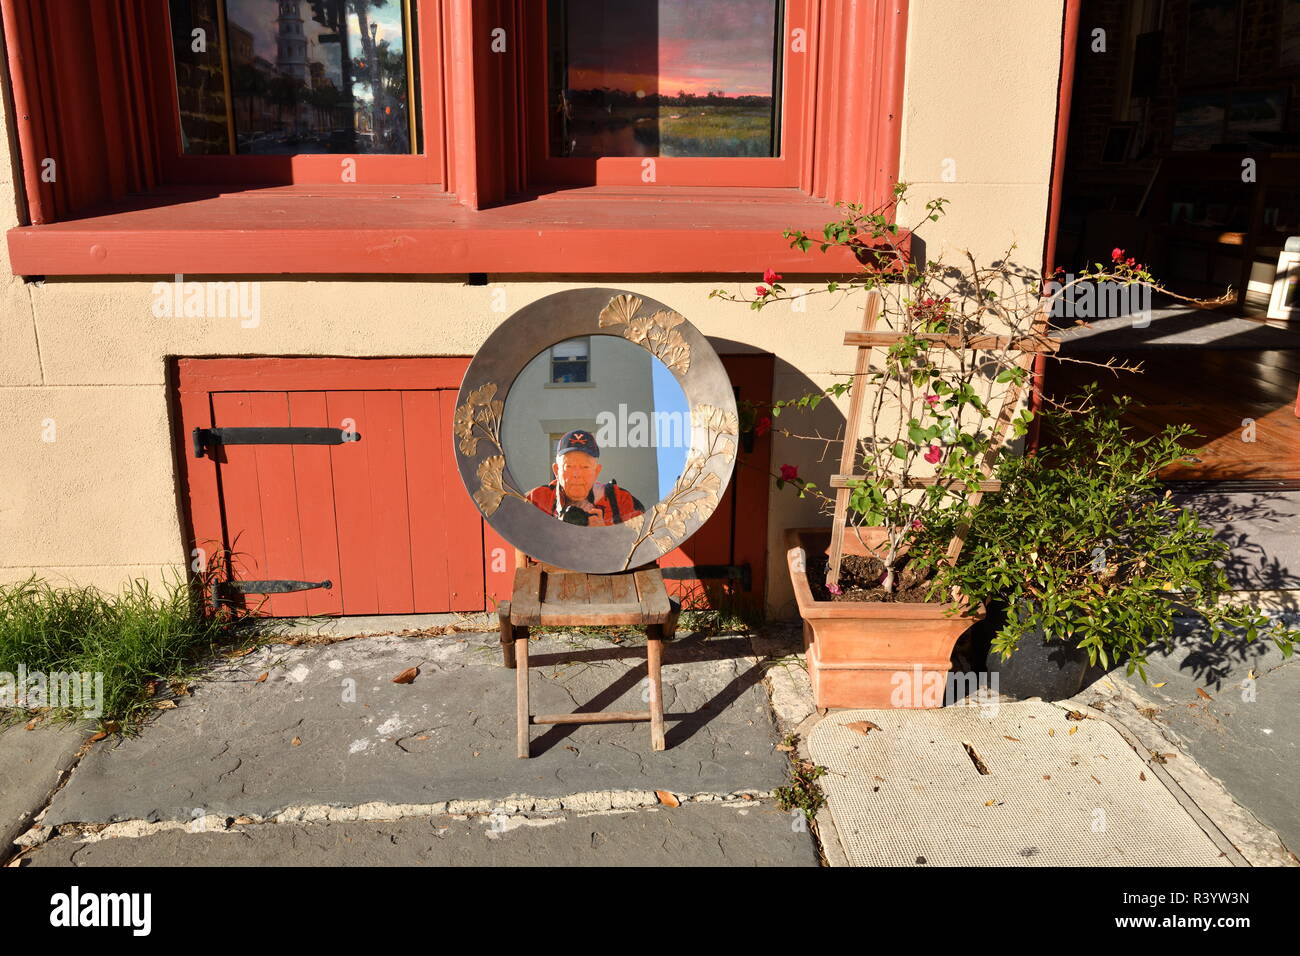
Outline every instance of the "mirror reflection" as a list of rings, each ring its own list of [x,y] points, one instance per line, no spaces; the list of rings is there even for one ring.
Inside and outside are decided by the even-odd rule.
[[[672,372],[647,350],[623,338],[609,335],[590,335],[567,340],[545,349],[525,366],[509,390],[502,418],[502,442],[510,472],[533,504],[562,522],[596,528],[621,523],[645,512],[670,492],[683,470],[691,439],[691,418],[685,394]]]

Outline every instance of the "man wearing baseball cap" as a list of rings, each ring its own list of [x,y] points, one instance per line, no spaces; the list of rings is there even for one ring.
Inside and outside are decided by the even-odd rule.
[[[612,481],[602,483],[597,481],[602,467],[599,461],[600,450],[593,435],[585,429],[575,429],[566,433],[559,442],[552,470],[556,478],[546,485],[537,487],[528,492],[527,498],[544,511],[566,522],[584,526],[610,526],[642,514],[645,508],[635,497]]]

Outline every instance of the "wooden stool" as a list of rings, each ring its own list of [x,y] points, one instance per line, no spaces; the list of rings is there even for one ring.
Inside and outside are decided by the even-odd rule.
[[[617,574],[600,574],[562,571],[534,565],[516,569],[512,599],[499,607],[500,637],[505,667],[516,668],[518,757],[530,758],[530,724],[548,724],[650,721],[652,750],[665,750],[661,681],[662,642],[673,638],[680,607],[668,598],[660,569],[653,567]],[[649,711],[623,712],[583,712],[566,714],[532,715],[529,709],[529,628],[567,625],[632,625],[645,628],[647,636],[647,660],[650,696]]]

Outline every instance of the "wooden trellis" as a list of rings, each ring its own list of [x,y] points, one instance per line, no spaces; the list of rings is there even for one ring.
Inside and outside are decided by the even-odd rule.
[[[880,293],[873,290],[868,295],[862,330],[845,332],[844,344],[857,348],[854,377],[842,448],[840,472],[832,476],[830,486],[836,490],[835,506],[826,582],[828,586],[836,583],[839,576],[852,482],[863,481],[867,476],[856,473],[857,453],[866,393],[863,383],[869,372],[871,350],[875,347],[889,347],[908,336],[952,350],[972,352],[991,349],[1004,349],[1017,354],[1014,365],[1029,373],[1036,354],[1056,352],[1060,343],[1047,337],[1049,315],[1042,309],[1034,319],[1032,334],[1018,337],[994,335],[965,336],[947,333],[915,333],[875,330],[881,307]],[[992,439],[979,464],[981,479],[977,484],[967,484],[971,504],[978,504],[984,492],[1000,490],[1000,483],[991,477],[996,460],[1022,393],[1022,386],[1012,381],[1004,396],[994,427]],[[959,524],[946,552],[946,561],[956,563],[970,527],[967,520]],[[907,478],[905,488],[925,488],[948,480],[941,477]]]

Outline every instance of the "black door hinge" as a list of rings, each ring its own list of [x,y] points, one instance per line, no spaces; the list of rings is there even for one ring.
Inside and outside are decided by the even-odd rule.
[[[248,427],[196,428],[192,432],[194,458],[202,458],[207,454],[215,458],[215,450],[218,445],[258,445],[279,444],[334,445],[358,441],[362,438],[358,432],[326,427]]]

